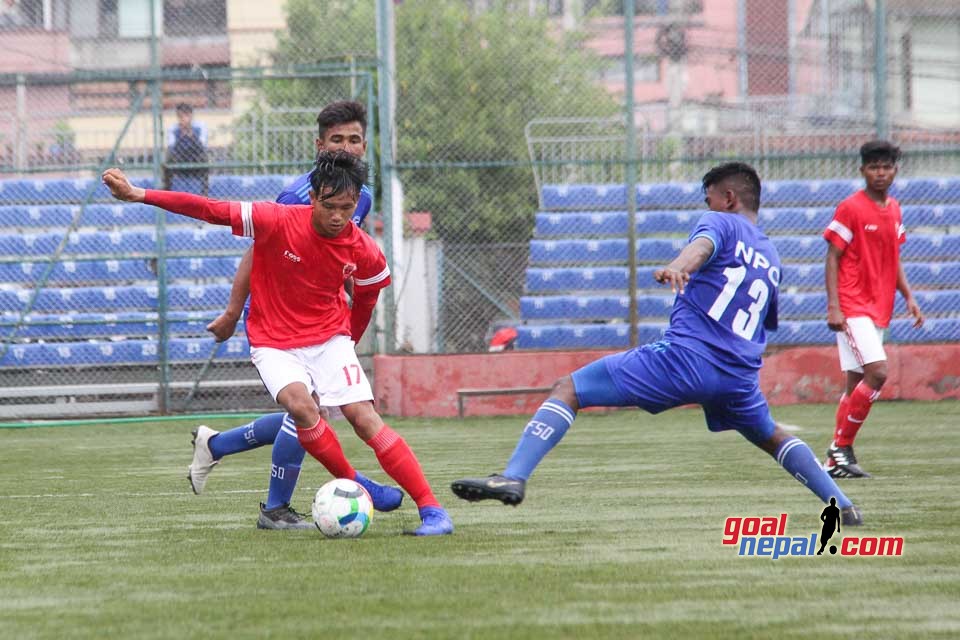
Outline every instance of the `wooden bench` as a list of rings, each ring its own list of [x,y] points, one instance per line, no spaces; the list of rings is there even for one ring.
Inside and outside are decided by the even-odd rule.
[[[553,387],[512,387],[510,388],[465,388],[457,390],[458,417],[463,418],[465,410],[464,404],[467,397],[485,396],[492,395],[514,395],[537,394],[545,394],[551,391]]]

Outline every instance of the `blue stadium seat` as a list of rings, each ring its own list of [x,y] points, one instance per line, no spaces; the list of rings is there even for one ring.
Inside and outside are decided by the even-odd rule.
[[[780,293],[778,304],[778,318],[783,320],[826,317],[826,293]]]
[[[834,206],[842,200],[862,188],[862,181],[854,180],[830,180],[826,181],[788,180],[771,180],[763,183],[761,201],[764,206],[796,206],[829,205]]]
[[[143,365],[158,363],[158,342],[151,340],[126,340],[103,342],[76,342],[12,345],[0,360],[0,367],[68,366],[123,364],[134,364]],[[213,338],[173,338],[168,343],[168,358],[172,361],[194,362],[207,360],[215,347]],[[217,359],[249,359],[249,346],[244,338],[239,336],[223,344],[218,351]]]
[[[960,235],[922,235],[915,234],[907,236],[907,242],[901,246],[901,256],[904,261],[940,259],[955,259],[960,257]]]
[[[904,207],[904,220],[909,232],[910,228],[922,226],[960,226],[960,205],[938,205],[926,206],[920,205]]]
[[[135,203],[116,204],[92,204],[86,208],[81,219],[81,226],[109,227],[118,226],[126,227],[135,226],[152,226],[156,224],[157,216],[155,207]],[[174,214],[167,212],[166,219],[166,224],[182,224],[186,223],[197,224],[196,221]]]
[[[70,225],[79,207],[64,205],[11,205],[0,207],[0,229],[6,230],[20,228],[45,228],[66,227]]]
[[[623,239],[609,239],[607,240],[551,240],[547,241],[533,240],[530,244],[530,262],[537,264],[542,264],[570,262],[582,263],[627,262],[627,241]]]
[[[891,191],[896,198],[904,203],[955,203],[960,201],[960,178],[955,177],[947,178],[901,178],[895,181]]]
[[[542,189],[543,208],[552,210],[594,208],[601,209],[623,208],[626,204],[626,187],[621,184],[601,184],[597,185],[544,185]]]
[[[625,235],[627,230],[627,213],[623,211],[616,211],[600,212],[593,212],[537,213],[535,219],[535,237],[543,237],[573,235]]]
[[[960,290],[952,289],[951,290],[929,291],[914,291],[915,298],[926,316],[952,315],[960,317]],[[897,295],[894,310],[895,315],[907,314],[905,302],[901,296]],[[951,285],[960,287],[960,282],[955,281]]]
[[[222,309],[227,303],[229,299],[230,285],[224,284],[215,284],[211,285],[173,285],[168,288],[168,306],[172,309]]]
[[[767,334],[768,344],[777,345],[836,344],[836,334],[831,331],[824,320],[798,320],[794,321],[780,321],[778,330]]]
[[[0,313],[0,331],[6,337],[16,327],[16,331],[13,335],[14,340],[84,340],[96,338],[153,337],[157,335],[158,327],[157,312],[82,313],[30,314],[21,321],[18,313]],[[196,312],[172,311],[167,314],[167,328],[171,336],[198,336],[207,337],[206,325],[216,317],[217,313],[208,311]],[[244,329],[242,321],[238,326],[238,332],[242,333]]]
[[[628,273],[625,267],[588,268],[580,267],[578,268],[528,268],[526,272],[526,291],[534,292],[589,290],[624,290],[628,283]]]
[[[792,208],[762,208],[759,213],[759,219],[760,225],[764,232],[769,234],[793,232],[799,232],[821,234],[833,217],[834,210],[830,208],[809,208],[796,207]]]
[[[178,258],[170,259],[167,264],[167,273],[169,279],[190,279],[233,278],[239,265],[241,257],[212,257]]]
[[[241,254],[249,247],[252,241],[251,239],[234,236],[230,228],[223,226],[207,225],[199,228],[178,228],[169,230],[167,234],[167,251],[172,252],[212,252],[236,254]]]
[[[638,207],[649,208],[681,207],[695,207],[704,205],[704,198],[701,183],[663,183],[661,184],[641,184],[637,186],[637,201]]]
[[[960,261],[956,262],[904,262],[904,269],[908,280],[913,287],[940,287],[955,286],[960,280]],[[910,244],[909,240],[906,244]]]
[[[522,325],[517,327],[518,336],[517,345],[519,349],[531,349],[624,348],[629,347],[629,326],[624,323],[606,324],[544,325]],[[638,323],[638,343],[643,344],[659,340],[666,326],[662,323]]]
[[[804,236],[770,236],[780,256],[781,262],[786,262],[792,260],[799,260],[808,261],[825,259],[827,249],[827,242],[817,235],[808,235]]]
[[[799,288],[803,289],[823,287],[825,280],[825,267],[823,263],[810,263],[808,264],[782,264],[783,268],[781,280],[781,290],[788,291],[793,288]]]
[[[286,185],[293,181],[293,176],[272,175],[262,176],[230,176],[219,175],[210,177],[209,190],[209,197],[220,200],[235,201],[274,201]]]
[[[890,323],[889,342],[908,343],[957,342],[960,338],[960,318],[931,318],[926,320],[923,327],[916,329],[912,326],[912,319],[898,319]]]

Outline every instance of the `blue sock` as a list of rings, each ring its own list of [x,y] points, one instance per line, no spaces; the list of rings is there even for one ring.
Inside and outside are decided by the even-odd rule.
[[[274,442],[281,427],[285,413],[276,413],[263,416],[250,423],[220,433],[209,440],[209,447],[214,459],[218,460],[225,456],[253,449]]]
[[[852,503],[839,488],[833,479],[823,468],[812,451],[807,444],[798,438],[792,436],[779,444],[774,455],[775,459],[792,475],[820,498],[824,503],[828,503],[831,497],[835,497],[840,508],[850,507]]]
[[[293,420],[288,415],[284,414],[286,416],[273,444],[271,474],[267,500],[265,508],[270,509],[290,503],[293,494],[298,480],[305,451],[299,442]]]
[[[576,416],[575,412],[563,402],[553,397],[544,402],[527,425],[508,463],[503,475],[509,478],[527,480],[543,458],[562,438],[572,424]]]

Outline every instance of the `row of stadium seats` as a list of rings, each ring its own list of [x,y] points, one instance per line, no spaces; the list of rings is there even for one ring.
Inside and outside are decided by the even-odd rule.
[[[520,298],[520,312],[523,318],[534,321],[567,319],[586,320],[627,320],[630,298],[624,295],[577,296],[569,295],[526,297]],[[779,296],[778,317],[784,320],[824,318],[826,314],[826,293],[783,293]],[[924,312],[928,317],[943,316],[960,317],[960,290],[918,291],[915,295]],[[637,295],[637,311],[640,318],[668,318],[675,296],[668,294]],[[907,313],[903,298],[898,298],[895,304],[895,314]]]
[[[21,320],[19,313],[0,313],[0,332],[5,336],[13,336],[15,341],[32,340],[57,341],[100,338],[135,337],[156,337],[158,330],[158,313],[152,312],[91,313],[30,314]],[[207,336],[205,327],[217,314],[207,311],[173,311],[167,313],[166,329],[169,335],[180,336]],[[242,321],[236,330],[242,333],[244,329]]]
[[[625,291],[628,285],[628,268],[620,266],[603,267],[527,268],[526,273],[525,287],[527,292],[545,294],[555,292],[590,291]],[[945,262],[913,262],[904,264],[905,273],[913,287],[960,287],[960,261]],[[823,263],[785,264],[781,276],[782,290],[789,291],[794,288],[822,288],[825,280]],[[654,266],[638,267],[637,274],[638,289],[660,287],[653,281]]]
[[[80,231],[69,235],[62,255],[88,255],[152,253],[156,252],[157,238],[155,230],[99,231]],[[165,236],[167,252],[242,253],[250,244],[250,239],[234,236],[229,227],[208,225],[203,227],[175,228],[168,230]],[[46,256],[54,253],[64,239],[64,233],[59,231],[40,233],[10,233],[0,234],[0,257],[11,256]]]
[[[70,311],[105,311],[114,312],[157,309],[159,290],[156,285],[132,285],[134,286],[44,288],[40,289],[29,312],[62,313]],[[189,310],[204,309],[221,310],[227,303],[231,286],[227,284],[192,285],[172,285],[167,288],[167,307],[176,310]],[[16,290],[0,290],[0,313],[20,312],[25,309],[34,294],[34,290],[25,288]]]
[[[124,283],[156,280],[156,271],[153,259],[135,259],[74,261],[70,260],[55,262],[45,281],[45,286],[73,286],[100,283]],[[241,258],[237,256],[215,257],[170,258],[166,261],[167,277],[173,281],[186,279],[195,280],[233,278]],[[46,262],[21,262],[0,263],[0,283],[17,283],[30,285],[38,281],[49,266]]]
[[[43,205],[12,205],[0,206],[0,229],[11,228],[47,228],[51,229],[69,227],[80,212],[77,227],[95,227],[102,228],[144,226],[154,226],[158,220],[155,207],[137,203],[124,203],[122,204],[92,204],[83,209],[78,205],[47,204]],[[166,217],[166,225],[188,224],[198,225],[197,221],[181,215],[174,214],[167,212]]]
[[[604,324],[552,325],[518,325],[517,349],[596,348],[625,348],[629,346],[629,325],[625,323]],[[893,342],[923,343],[956,341],[960,333],[960,318],[937,318],[928,320],[921,329],[913,329],[911,319],[898,319],[891,322],[889,340]],[[835,344],[835,335],[822,320],[814,320],[781,322],[778,331],[768,334],[769,343],[776,345]],[[659,340],[667,324],[661,322],[638,323],[638,343],[642,344]]]
[[[536,213],[534,234],[537,239],[581,235],[611,235],[626,236],[628,229],[628,215],[626,211],[559,212],[558,213],[542,212]],[[759,210],[760,227],[768,234],[805,232],[819,235],[827,226],[834,216],[834,208],[830,207],[813,208],[766,208]],[[639,211],[636,215],[636,230],[638,234],[688,234],[704,212],[700,210],[667,210],[663,211]],[[903,207],[903,219],[908,231],[920,227],[943,227],[960,226],[960,205],[910,205]]]
[[[834,206],[840,201],[863,187],[863,181],[859,180],[771,180],[764,183],[761,198],[763,206]],[[574,185],[545,185],[542,189],[542,208],[549,210],[604,209],[623,209],[626,205],[626,187],[621,184],[578,184]],[[954,203],[960,201],[960,177],[944,178],[902,178],[897,180],[891,190],[892,195],[905,202],[914,203]],[[638,208],[690,207],[703,206],[703,195],[700,183],[641,184],[637,186],[637,204]]]
[[[7,348],[0,359],[0,367],[75,366],[94,366],[127,364],[144,365],[156,365],[159,361],[159,343],[154,340],[129,340],[120,342],[86,342],[15,344]],[[167,358],[169,362],[201,362],[208,359],[216,346],[212,338],[173,338],[168,341]],[[249,358],[249,345],[242,336],[238,336],[220,345],[218,359],[242,360]]]
[[[92,202],[112,201],[109,191],[99,179],[87,178],[78,179],[26,179],[0,180],[0,203],[11,204],[75,203],[83,202],[89,190],[93,188]],[[224,200],[273,200],[293,178],[285,175],[266,175],[246,176],[214,175],[209,178],[209,197]],[[132,180],[136,185],[146,188],[155,188],[152,178],[137,177]]]
[[[543,265],[569,263],[582,264],[625,263],[628,258],[628,241],[624,238],[612,239],[531,240],[530,245],[530,264]],[[913,234],[901,248],[901,256],[905,261],[923,259],[932,260],[957,258],[960,254],[960,235],[923,235]],[[799,236],[770,236],[783,262],[822,260],[826,254],[826,242],[820,237],[813,235]],[[641,262],[669,262],[688,243],[686,238],[642,238],[637,240],[637,259]]]

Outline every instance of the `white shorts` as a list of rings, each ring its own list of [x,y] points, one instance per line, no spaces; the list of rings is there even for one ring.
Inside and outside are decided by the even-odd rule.
[[[251,359],[268,391],[275,400],[282,389],[292,383],[301,382],[306,386],[309,392],[314,393],[320,406],[335,407],[373,399],[372,389],[356,355],[354,342],[349,336],[338,335],[320,345],[282,350],[268,347],[251,347]]]
[[[887,360],[883,345],[884,329],[877,327],[870,317],[855,317],[846,319],[847,328],[846,332],[837,332],[837,341],[839,352],[840,363],[842,371],[863,372],[863,365]]]

